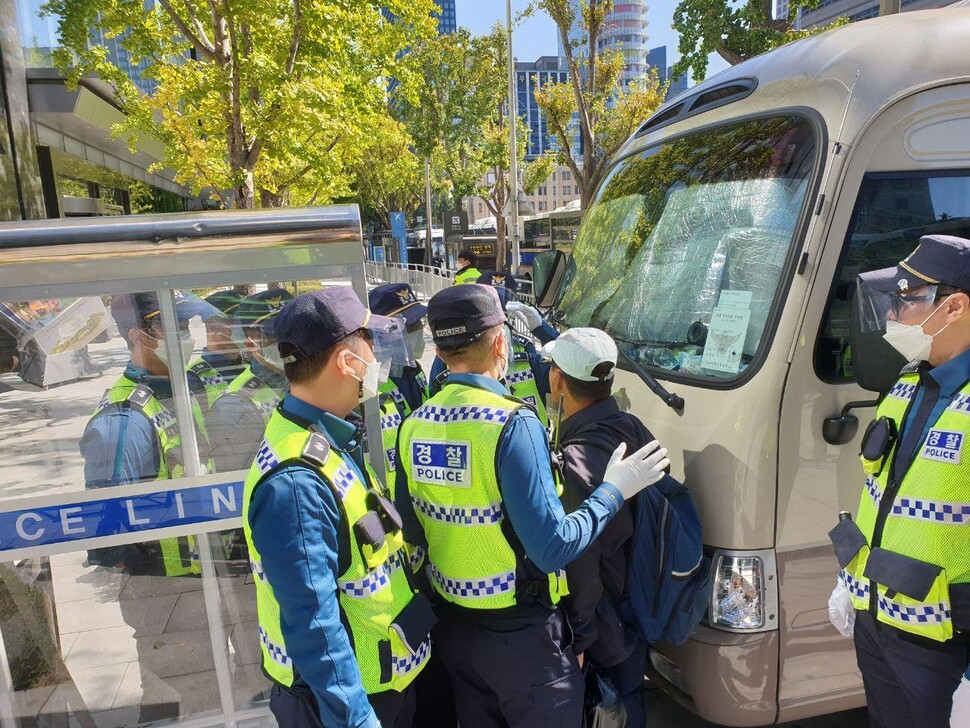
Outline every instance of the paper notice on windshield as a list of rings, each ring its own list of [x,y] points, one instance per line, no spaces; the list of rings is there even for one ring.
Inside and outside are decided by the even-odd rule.
[[[750,309],[753,296],[753,291],[733,290],[721,290],[717,308],[746,309]]]
[[[735,374],[739,371],[741,359],[751,313],[749,308],[719,307],[714,309],[707,336],[701,364],[702,369],[725,372]]]

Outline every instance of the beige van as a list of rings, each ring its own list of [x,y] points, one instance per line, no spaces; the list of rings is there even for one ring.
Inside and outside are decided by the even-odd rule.
[[[970,234],[970,8],[915,12],[861,22],[788,45],[723,72],[661,107],[626,144],[585,216],[573,251],[576,268],[560,305],[566,325],[604,327],[634,361],[620,379],[630,406],[669,448],[676,473],[694,492],[716,571],[708,616],[687,645],[654,649],[648,669],[664,690],[708,720],[731,726],[760,726],[861,706],[865,702],[851,639],[842,638],[829,623],[826,606],[839,569],[827,536],[842,510],[856,511],[863,483],[858,444],[879,395],[860,387],[859,359],[850,344],[855,274],[894,263],[911,251],[924,233]],[[650,393],[636,367],[650,373],[685,401],[677,410]]]

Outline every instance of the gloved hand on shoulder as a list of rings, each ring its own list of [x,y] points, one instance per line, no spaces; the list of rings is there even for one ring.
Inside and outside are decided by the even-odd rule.
[[[542,318],[537,309],[526,304],[516,301],[509,301],[506,307],[506,310],[510,316],[523,324],[530,332],[542,326]]]
[[[604,477],[604,483],[609,483],[618,489],[625,501],[645,488],[654,484],[663,478],[666,468],[670,465],[666,448],[661,448],[658,441],[653,440],[629,456],[624,458],[627,447],[626,443],[621,443],[611,456]]]

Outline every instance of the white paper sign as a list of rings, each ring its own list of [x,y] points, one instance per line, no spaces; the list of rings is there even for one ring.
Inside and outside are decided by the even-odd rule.
[[[739,368],[751,313],[749,308],[717,307],[713,313],[707,336],[701,364],[702,369],[738,374]]]
[[[731,290],[722,290],[718,301],[717,308],[750,309],[753,295],[753,291]]]

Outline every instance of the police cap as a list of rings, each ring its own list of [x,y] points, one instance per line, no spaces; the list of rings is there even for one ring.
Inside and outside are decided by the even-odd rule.
[[[160,305],[157,295],[153,292],[142,292],[138,293],[119,294],[112,297],[110,306],[111,314],[117,325],[120,334],[125,338],[129,330],[150,325],[160,318]],[[194,317],[201,317],[204,322],[221,313],[216,307],[187,291],[176,290],[174,294],[176,316],[179,323],[186,323]]]
[[[273,335],[275,318],[287,302],[293,300],[293,295],[284,289],[274,288],[251,295],[244,299],[236,309],[234,319],[236,325],[243,328],[256,327],[264,334]]]
[[[435,342],[461,337],[471,340],[476,335],[497,325],[506,323],[507,319],[495,288],[479,284],[469,284],[445,289],[431,297],[428,308],[428,319]]]
[[[896,266],[860,274],[861,281],[879,291],[889,293],[902,291],[927,285],[948,285],[970,292],[970,241],[959,237],[943,235],[929,235],[921,237],[918,247],[905,259]]]
[[[376,287],[370,291],[368,298],[371,311],[382,316],[400,316],[404,318],[406,325],[410,326],[419,322],[427,313],[427,307],[419,302],[411,287],[406,283],[394,283]]]

